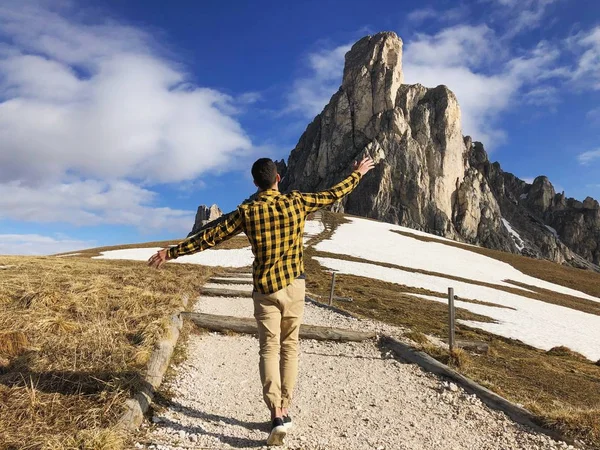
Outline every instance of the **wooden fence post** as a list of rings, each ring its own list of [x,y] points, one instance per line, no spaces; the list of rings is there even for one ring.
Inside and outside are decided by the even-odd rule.
[[[455,319],[454,296],[454,288],[448,288],[448,296],[449,318],[449,349],[451,352],[454,348],[455,342]]]
[[[336,273],[334,272],[332,272],[331,288],[330,292],[329,301],[329,306],[332,306],[333,304],[334,291],[335,285],[335,281]]]

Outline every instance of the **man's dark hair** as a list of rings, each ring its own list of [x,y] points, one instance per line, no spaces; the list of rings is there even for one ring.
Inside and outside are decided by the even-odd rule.
[[[277,169],[275,163],[271,159],[267,158],[259,158],[253,165],[251,170],[254,180],[256,184],[259,188],[264,190],[270,188],[275,184],[277,175]]]

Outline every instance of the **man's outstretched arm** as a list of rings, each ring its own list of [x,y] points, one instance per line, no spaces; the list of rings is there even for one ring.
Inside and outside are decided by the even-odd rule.
[[[358,185],[363,176],[374,167],[374,162],[370,157],[366,157],[359,163],[355,163],[353,173],[348,177],[336,185],[329,189],[318,193],[302,193],[305,206],[306,213],[310,213],[328,206],[352,192]]]
[[[155,254],[148,260],[148,264],[152,267],[159,268],[162,264],[168,260],[175,259],[180,256],[187,255],[202,251],[212,247],[238,234],[242,231],[242,219],[238,209],[229,214],[227,218],[214,226],[205,229],[181,242],[177,246],[161,250]]]

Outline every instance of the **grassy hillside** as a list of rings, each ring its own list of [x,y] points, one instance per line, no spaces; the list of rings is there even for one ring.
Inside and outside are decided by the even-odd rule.
[[[135,387],[153,344],[162,331],[165,319],[184,293],[194,294],[213,269],[195,265],[170,264],[160,271],[149,271],[144,262],[89,259],[104,251],[145,247],[165,247],[177,241],[164,241],[92,249],[76,252],[80,255],[58,258],[1,257],[0,264],[9,267],[0,271],[0,440],[0,449],[17,448],[26,436],[31,448],[119,448],[123,438],[111,428],[119,414],[123,401]],[[484,355],[462,351],[451,355],[428,337],[447,339],[447,306],[417,297],[410,294],[441,295],[435,292],[354,275],[338,275],[336,295],[353,297],[354,303],[341,303],[337,305],[356,315],[406,327],[410,338],[432,355],[500,394],[532,410],[542,423],[600,447],[600,366],[566,348],[559,347],[546,352],[513,340],[458,324],[457,338],[488,342],[490,351]],[[464,281],[593,314],[600,315],[599,303],[514,282],[515,288],[336,254],[329,254],[307,247],[305,254],[308,290],[324,297],[329,295],[330,276],[313,257],[320,256],[361,262]],[[481,254],[508,263],[525,274],[600,297],[600,274],[564,267],[556,264],[426,236],[407,235],[411,238],[435,242]],[[330,238],[338,226],[348,220],[342,214],[322,213],[326,231],[307,242],[311,244]],[[490,318],[459,308],[456,318],[488,322]],[[245,236],[238,236],[218,248],[240,248],[249,246]],[[475,298],[461,301],[490,305]]]
[[[115,450],[122,447],[124,439],[113,427],[122,410],[124,400],[136,389],[154,344],[164,332],[169,314],[180,305],[182,295],[194,296],[211,272],[211,268],[172,263],[159,271],[152,270],[142,262],[93,260],[88,258],[22,257],[0,257],[0,306],[0,449],[93,449]]]

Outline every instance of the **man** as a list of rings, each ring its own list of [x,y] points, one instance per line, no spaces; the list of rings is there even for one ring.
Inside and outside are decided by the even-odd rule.
[[[298,336],[303,314],[305,293],[305,280],[303,260],[303,237],[306,215],[332,204],[354,190],[363,176],[375,166],[372,159],[367,157],[355,164],[353,173],[331,189],[317,193],[301,193],[295,190],[288,194],[281,194],[277,188],[281,179],[273,161],[267,158],[258,159],[252,167],[252,175],[259,192],[248,201],[242,204],[219,223],[199,232],[174,247],[159,251],[149,259],[149,265],[159,268],[165,261],[207,249],[243,231],[250,241],[255,258],[253,263],[254,311],[259,333],[260,355],[259,369],[263,388],[263,398],[271,412],[272,426],[267,445],[281,445],[287,429],[291,428],[291,419],[288,412],[298,372]]]

